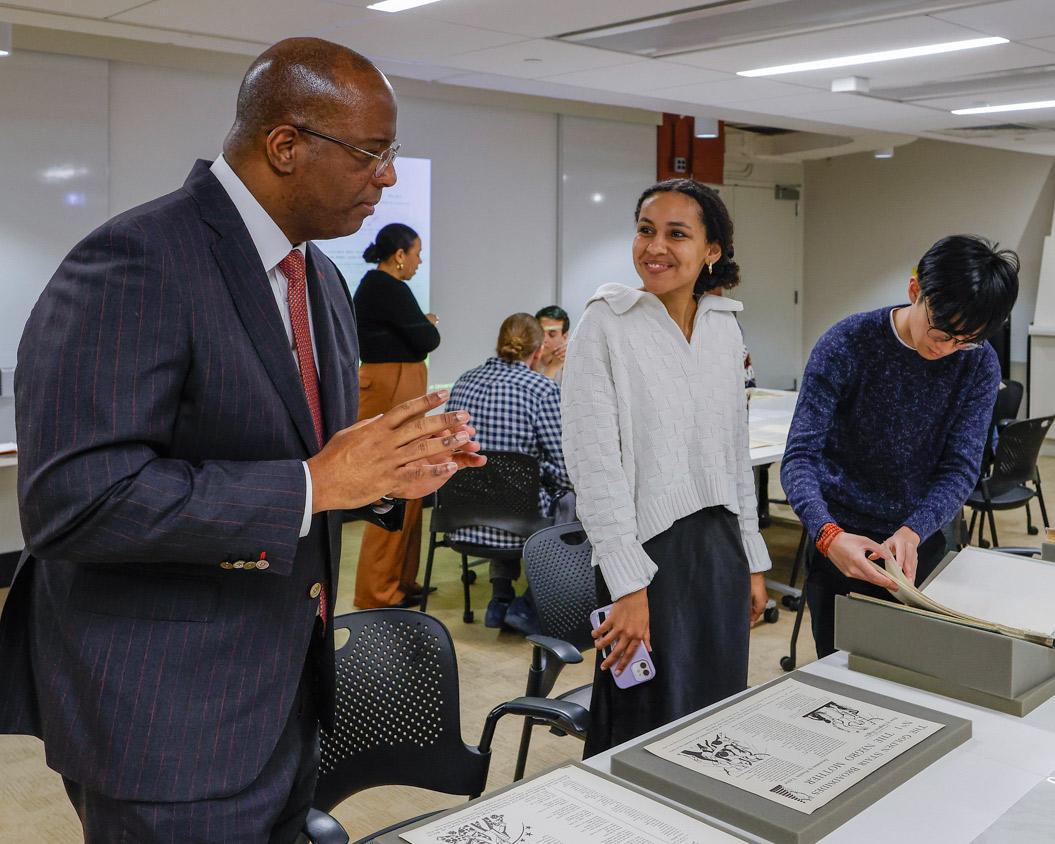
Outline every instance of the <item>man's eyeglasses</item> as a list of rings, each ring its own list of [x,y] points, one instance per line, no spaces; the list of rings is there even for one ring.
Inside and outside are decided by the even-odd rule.
[[[297,130],[335,143],[357,152],[378,160],[373,173],[376,178],[382,177],[387,170],[393,163],[402,144],[395,143],[380,153],[375,153],[304,126],[294,125]]]
[[[939,342],[945,343],[952,342],[958,350],[970,350],[979,348],[981,343],[974,341],[966,341],[957,339],[953,336],[944,331],[935,327],[932,323],[928,303],[924,297],[923,302],[925,315],[929,328],[928,334],[933,339]]]

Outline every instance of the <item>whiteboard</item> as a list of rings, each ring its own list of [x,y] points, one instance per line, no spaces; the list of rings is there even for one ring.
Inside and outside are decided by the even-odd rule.
[[[353,296],[363,275],[375,266],[362,260],[362,253],[370,244],[379,230],[389,223],[398,222],[409,226],[417,232],[422,242],[422,262],[414,276],[408,283],[423,312],[429,313],[430,273],[431,160],[422,158],[396,158],[397,180],[395,185],[385,190],[374,214],[368,217],[359,231],[346,237],[314,242],[340,269]]]

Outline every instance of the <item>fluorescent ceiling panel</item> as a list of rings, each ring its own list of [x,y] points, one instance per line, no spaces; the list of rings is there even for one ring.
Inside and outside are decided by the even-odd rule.
[[[375,3],[367,6],[367,8],[377,11],[392,13],[399,12],[437,2],[437,0],[382,0],[382,2]]]
[[[1042,110],[1055,108],[1055,100],[1023,102],[1000,105],[984,106],[956,109],[950,112],[957,115],[979,115],[1012,112]]]
[[[980,38],[865,53],[856,54],[760,68],[737,72],[737,75],[747,77],[764,77],[794,73],[840,68],[914,58],[973,49],[1008,43],[1008,39],[996,36]]]

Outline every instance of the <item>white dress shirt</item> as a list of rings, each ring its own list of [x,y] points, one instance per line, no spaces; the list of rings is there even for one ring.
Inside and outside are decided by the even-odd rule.
[[[216,158],[210,169],[230,197],[245,225],[266,271],[294,358],[299,368],[288,303],[288,280],[278,265],[295,247],[306,259],[306,244],[302,243],[292,246],[283,232],[256,199],[226,161],[221,153]],[[305,461],[306,498],[300,536],[305,537],[310,529],[312,514],[313,490],[310,472]],[[313,352],[317,367],[318,356],[309,298],[308,303],[308,318]]]

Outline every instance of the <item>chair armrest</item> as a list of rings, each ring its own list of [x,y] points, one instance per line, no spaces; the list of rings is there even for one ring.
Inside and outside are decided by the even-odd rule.
[[[552,655],[564,664],[576,664],[583,662],[583,657],[580,651],[567,641],[538,634],[526,636],[528,642]]]
[[[497,721],[505,715],[523,716],[555,726],[569,733],[583,733],[588,729],[590,718],[589,711],[576,703],[548,698],[534,697],[521,697],[516,699],[499,704],[489,714],[485,723],[479,747],[480,753],[489,753]]]
[[[314,808],[309,808],[305,823],[304,832],[313,844],[349,844],[349,836],[339,822],[330,815]]]

